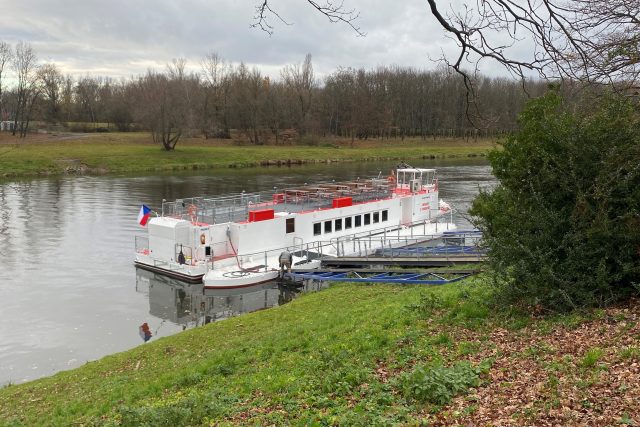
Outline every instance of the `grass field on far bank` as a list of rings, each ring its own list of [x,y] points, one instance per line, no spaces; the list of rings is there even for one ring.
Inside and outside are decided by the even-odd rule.
[[[25,139],[19,139],[4,133],[0,135],[0,177],[11,177],[58,174],[92,174],[161,171],[226,167],[241,167],[258,166],[266,162],[277,163],[311,163],[329,161],[404,160],[428,158],[479,156],[486,154],[495,144],[490,140],[467,141],[459,139],[444,139],[440,140],[426,139],[356,140],[352,145],[350,140],[327,139],[319,141],[318,146],[304,146],[296,145],[272,146],[237,145],[228,140],[206,140],[202,138],[183,138],[172,152],[163,151],[159,144],[153,144],[149,133],[64,134],[54,135],[31,135]]]
[[[0,425],[120,425],[124,426],[241,425],[434,425],[634,425],[640,421],[640,303],[636,300],[619,307],[541,319],[506,308],[500,312],[487,306],[490,289],[482,276],[439,287],[341,284],[299,298],[283,306],[228,319],[151,342],[55,376],[20,385],[10,385],[0,389]]]

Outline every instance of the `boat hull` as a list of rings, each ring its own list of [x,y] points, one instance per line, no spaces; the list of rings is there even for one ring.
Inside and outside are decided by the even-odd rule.
[[[186,282],[191,283],[202,283],[204,274],[194,275],[183,274],[179,272],[173,270],[169,270],[164,268],[156,267],[138,261],[134,261],[135,266],[138,268],[157,273]]]
[[[272,270],[257,272],[242,271],[241,270],[224,272],[218,271],[213,271],[206,275],[203,280],[205,290],[206,289],[232,289],[248,287],[272,281],[278,278],[279,274],[279,270]]]

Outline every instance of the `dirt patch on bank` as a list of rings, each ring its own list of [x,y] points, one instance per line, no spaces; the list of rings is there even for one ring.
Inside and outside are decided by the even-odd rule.
[[[64,175],[100,175],[110,173],[106,168],[92,168],[85,164],[79,159],[74,159],[69,158],[65,159],[58,159],[54,161],[62,168]]]

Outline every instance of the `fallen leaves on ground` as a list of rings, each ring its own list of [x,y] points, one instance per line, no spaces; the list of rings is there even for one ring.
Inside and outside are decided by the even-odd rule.
[[[424,414],[433,426],[468,426],[472,425],[497,426],[529,425],[542,426],[570,426],[574,425],[601,426],[640,425],[640,300],[633,300],[623,306],[602,310],[595,318],[576,325],[556,324],[549,329],[539,328],[539,322],[517,332],[495,329],[483,337],[481,332],[462,329],[455,333],[455,340],[478,341],[484,338],[484,344],[479,352],[463,357],[475,364],[490,357],[494,362],[482,385],[469,394],[458,397],[436,414]]]

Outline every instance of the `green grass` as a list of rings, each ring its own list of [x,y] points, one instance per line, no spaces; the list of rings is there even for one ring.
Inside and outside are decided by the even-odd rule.
[[[640,360],[640,347],[632,346],[623,349],[620,353],[620,358],[623,360]]]
[[[580,362],[580,366],[586,369],[590,369],[594,368],[603,356],[605,351],[598,347],[594,347],[587,350],[584,355]]]
[[[635,363],[639,348],[631,332],[615,339],[629,343],[610,350],[612,343],[595,340],[586,349],[578,346],[572,354],[565,354],[554,338],[558,332],[571,334],[578,322],[593,328],[588,338],[604,324],[598,322],[599,311],[553,316],[543,319],[532,319],[530,313],[497,309],[488,277],[481,275],[463,281],[436,287],[392,285],[339,284],[317,293],[306,294],[286,305],[221,321],[154,341],[75,369],[25,384],[12,384],[0,389],[0,426],[64,425],[121,426],[244,425],[424,425],[437,419],[450,424],[477,412],[493,413],[503,408],[500,398],[509,398],[515,379],[508,374],[517,365],[521,375],[532,378],[532,383],[517,383],[535,392],[528,408],[512,414],[534,420],[560,408],[568,392],[588,411],[606,408],[609,403],[599,400],[597,390],[616,386],[620,392],[636,390],[635,385],[601,375],[606,366]],[[623,409],[634,414],[635,405]]]
[[[18,176],[60,174],[79,171],[83,173],[119,173],[213,168],[222,167],[244,167],[257,166],[268,160],[301,162],[387,160],[413,159],[435,157],[459,157],[484,155],[491,147],[493,143],[486,141],[475,143],[450,140],[437,140],[377,141],[360,145],[356,142],[355,149],[346,144],[338,148],[328,144],[314,147],[308,146],[267,146],[233,145],[227,143],[211,143],[204,140],[192,139],[179,144],[173,152],[162,151],[160,146],[150,142],[147,134],[134,133],[86,135],[80,139],[64,140],[48,137],[36,137],[26,141],[5,137],[0,147],[0,176],[11,177]]]
[[[427,325],[425,315],[415,307],[425,293],[432,293],[456,306],[454,301],[473,280],[430,289],[416,286],[368,285],[337,285],[323,291],[303,296],[287,305],[222,321],[143,345],[127,352],[109,356],[78,369],[22,385],[11,385],[0,389],[0,425],[68,425],[82,423],[93,425],[160,425],[259,424],[363,425],[418,422],[413,417],[425,403],[438,405],[478,384],[481,367],[466,363],[448,367],[450,347],[456,344],[451,336]],[[432,392],[428,385],[444,377],[448,382]],[[447,311],[431,319],[449,323]],[[394,373],[385,379],[379,377],[380,368]],[[455,315],[454,319],[463,323],[467,321]]]

